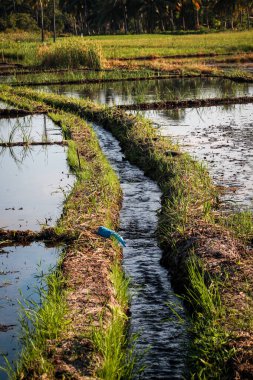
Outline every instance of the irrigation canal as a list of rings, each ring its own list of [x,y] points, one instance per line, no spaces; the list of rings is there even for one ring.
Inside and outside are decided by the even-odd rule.
[[[123,266],[126,273],[132,278],[132,293],[130,329],[131,333],[140,333],[140,337],[137,342],[136,350],[139,355],[147,351],[142,362],[146,367],[140,378],[147,379],[182,379],[186,368],[187,344],[188,340],[185,323],[179,323],[168,306],[168,302],[184,318],[182,305],[172,290],[167,270],[161,266],[159,262],[162,254],[157,244],[155,233],[157,226],[157,214],[160,208],[161,193],[157,184],[145,176],[140,169],[132,165],[125,159],[118,142],[111,134],[97,125],[93,125],[99,139],[102,150],[119,176],[123,193],[123,204],[120,217],[121,222],[120,231],[126,241],[127,245],[123,253]]]

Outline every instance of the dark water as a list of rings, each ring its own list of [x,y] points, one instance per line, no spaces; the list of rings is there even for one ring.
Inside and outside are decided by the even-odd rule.
[[[16,360],[21,349],[21,345],[18,339],[20,335],[19,313],[20,309],[18,301],[24,299],[39,302],[39,294],[35,292],[35,287],[41,287],[42,273],[46,274],[49,270],[55,266],[58,256],[58,250],[55,248],[46,248],[43,244],[33,243],[32,245],[23,247],[23,246],[0,248],[0,323],[1,327],[0,332],[0,366],[5,366],[4,354],[11,364]],[[0,370],[0,380],[8,379],[5,373]],[[4,326],[7,331],[2,331]],[[22,298],[20,293],[22,291]]]
[[[97,133],[102,149],[119,176],[124,197],[121,213],[121,221],[120,232],[126,241],[127,246],[124,250],[124,256],[123,265],[126,272],[133,280],[133,297],[131,305],[131,331],[142,333],[137,345],[137,351],[141,352],[149,347],[151,347],[145,357],[146,369],[140,378],[147,379],[182,379],[185,368],[187,337],[185,324],[180,324],[166,304],[168,302],[176,308],[182,316],[184,316],[181,304],[173,292],[167,270],[160,266],[159,262],[162,253],[157,244],[155,233],[157,225],[157,212],[161,206],[160,201],[161,193],[156,183],[147,178],[142,171],[125,160],[118,143],[111,134],[94,124],[94,128]]]
[[[62,210],[62,205],[74,182],[74,178],[71,174],[66,159],[66,154],[67,148],[62,146],[53,145],[45,147],[35,146],[26,148],[22,147],[6,148],[0,148],[0,172],[1,176],[0,189],[0,228],[25,230],[26,229],[39,230],[42,225],[54,225],[61,214]],[[23,127],[25,135],[29,134],[33,140],[41,141],[45,133],[45,121],[43,115],[23,118],[13,119],[9,121],[5,119],[0,119],[0,135],[3,141],[9,141],[8,135],[13,130],[13,126],[20,124],[22,128],[18,127],[15,131],[13,141],[21,140]],[[62,140],[59,128],[55,126],[52,122],[46,119],[46,127],[48,140]]]
[[[155,80],[120,82],[116,82],[96,84],[45,86],[39,86],[38,89],[41,90],[65,95],[70,97],[87,98],[100,103],[109,105],[130,104],[144,102],[164,101],[174,99],[185,99],[241,96],[253,95],[253,84],[247,83],[236,83],[227,79],[217,78],[170,78],[172,79]]]
[[[203,108],[156,111],[149,111],[141,113],[146,117],[152,120],[162,135],[171,137],[180,144],[182,150],[188,152],[199,160],[205,162],[214,180],[217,185],[226,187],[227,191],[222,199],[228,203],[230,208],[239,208],[244,207],[253,209],[253,124],[252,117],[253,111],[252,104],[246,105],[235,105],[227,107],[213,107]]]

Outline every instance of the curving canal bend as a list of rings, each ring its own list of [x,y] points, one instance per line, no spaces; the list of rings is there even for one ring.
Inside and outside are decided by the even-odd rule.
[[[145,368],[141,375],[136,375],[136,378],[149,379],[183,379],[186,371],[187,343],[188,339],[185,324],[179,323],[167,305],[168,303],[178,310],[184,319],[182,306],[172,289],[167,270],[160,265],[161,251],[158,246],[155,234],[157,226],[157,213],[160,208],[161,193],[157,184],[145,176],[140,169],[132,165],[125,159],[118,142],[111,134],[99,126],[94,124],[93,127],[98,136],[102,150],[119,176],[123,193],[123,204],[121,212],[121,221],[120,232],[126,241],[127,246],[124,250],[123,266],[126,273],[132,278],[132,293],[130,329],[131,333],[140,333],[136,348],[137,354],[147,350],[143,360]]]

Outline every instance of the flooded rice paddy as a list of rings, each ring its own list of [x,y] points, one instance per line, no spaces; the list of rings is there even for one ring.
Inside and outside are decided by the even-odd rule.
[[[70,191],[74,181],[74,177],[70,172],[66,159],[66,147],[57,145],[43,146],[28,146],[30,145],[7,148],[0,148],[0,170],[1,174],[0,191],[0,228],[22,230],[28,229],[39,230],[43,225],[52,226],[61,215],[63,202],[66,196]],[[53,124],[49,119],[42,115],[7,120],[9,119],[0,119],[0,135],[3,142],[9,141],[9,136],[15,128],[12,140],[14,142],[22,140],[23,134],[29,135],[29,140],[38,141],[45,141],[45,133],[48,140],[58,141],[62,140],[60,129]]]
[[[74,85],[48,86],[40,86],[39,89],[45,91],[57,93],[71,97],[84,98],[89,98],[94,101],[111,106],[113,105],[132,104],[136,103],[161,101],[182,99],[207,98],[241,96],[253,96],[253,84],[249,83],[236,83],[227,79],[217,78],[172,78],[170,79],[151,80],[141,81],[111,82],[109,83]]]
[[[162,136],[167,136],[171,137],[180,144],[182,151],[186,151],[199,160],[206,163],[210,173],[214,179],[215,184],[224,188],[225,192],[222,198],[230,208],[248,208],[253,209],[253,135],[252,104],[246,105],[235,105],[227,107],[217,107],[155,111],[142,112],[144,116],[152,120],[154,124],[158,129]]]
[[[136,349],[139,354],[148,349],[143,361],[146,367],[140,379],[182,379],[185,369],[187,339],[186,324],[180,324],[166,304],[168,303],[177,309],[179,313],[183,316],[182,306],[172,290],[167,270],[161,266],[159,262],[162,254],[157,244],[155,233],[157,226],[157,214],[161,206],[160,201],[161,193],[156,183],[147,178],[142,171],[125,160],[118,142],[114,137],[99,126],[93,125],[97,133],[102,149],[119,176],[123,193],[123,204],[120,217],[121,221],[120,232],[126,241],[127,246],[124,250],[123,268],[132,280],[132,288],[133,296],[131,304],[131,318],[130,325],[131,333],[141,333]]]
[[[74,177],[70,172],[66,158],[66,147],[57,145],[43,146],[28,146],[0,147],[0,171],[1,175],[0,190],[0,228],[16,230],[40,230],[42,226],[54,225],[61,214],[64,200],[74,184]],[[34,243],[29,246],[13,246],[0,248],[0,316],[0,365],[5,366],[4,355],[11,364],[15,361],[21,348],[19,315],[20,307],[18,300],[34,301],[39,302],[40,298],[34,287],[41,288],[45,274],[56,265],[59,255],[58,249],[45,247],[42,243]],[[35,115],[12,119],[0,119],[0,142],[59,141],[63,139],[60,129],[46,115]],[[0,379],[7,379],[7,375],[1,372]]]
[[[8,359],[11,364],[17,359],[21,346],[19,339],[21,333],[19,319],[20,306],[18,300],[23,300],[39,302],[40,299],[39,294],[35,290],[36,286],[39,289],[46,273],[55,266],[59,254],[57,248],[46,248],[44,244],[34,243],[29,246],[17,246],[0,248],[0,261],[1,265],[0,276],[0,297],[1,311],[0,332],[0,366],[5,366],[4,355]],[[0,378],[3,380],[8,378],[4,373],[0,372]]]
[[[252,209],[253,187],[253,158],[252,143],[253,139],[252,104],[244,105],[225,106],[188,109],[180,109],[142,112],[143,115],[151,119],[162,135],[171,137],[182,146],[182,150],[188,152],[199,160],[205,162],[216,184],[227,190],[223,198],[229,208],[248,207]],[[47,90],[63,94],[69,96],[83,98],[88,97],[93,100],[107,105],[132,104],[140,102],[152,102],[160,100],[229,97],[253,95],[253,83],[237,83],[230,80],[219,78],[172,78],[167,80],[158,80],[106,83],[102,84],[77,86],[77,85],[47,87]]]

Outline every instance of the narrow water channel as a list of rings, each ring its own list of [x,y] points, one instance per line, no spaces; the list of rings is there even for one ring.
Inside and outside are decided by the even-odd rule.
[[[131,304],[131,316],[130,329],[132,333],[141,333],[136,349],[139,354],[148,349],[144,359],[145,369],[140,378],[147,379],[182,379],[186,370],[187,342],[186,324],[180,324],[166,304],[169,302],[184,317],[182,306],[172,290],[167,270],[159,264],[162,253],[157,244],[155,233],[157,226],[157,214],[161,206],[160,202],[161,194],[160,190],[156,183],[147,178],[142,171],[125,160],[118,142],[111,134],[97,125],[93,125],[99,139],[102,150],[119,176],[123,193],[123,204],[120,217],[121,221],[120,232],[125,239],[127,245],[124,249],[123,267],[125,271],[132,279],[132,288],[133,296]]]

